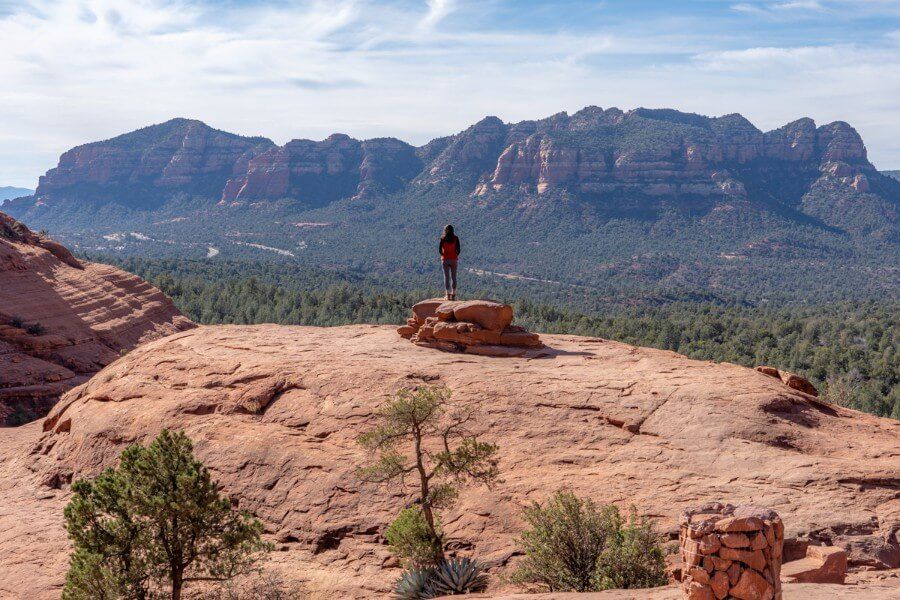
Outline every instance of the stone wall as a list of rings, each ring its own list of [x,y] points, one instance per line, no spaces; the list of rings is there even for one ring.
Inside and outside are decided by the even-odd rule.
[[[782,596],[780,580],[784,535],[783,523],[775,511],[749,506],[735,506],[716,503],[687,511],[682,515],[680,539],[684,570],[682,581],[683,597],[689,600],[781,600]]]

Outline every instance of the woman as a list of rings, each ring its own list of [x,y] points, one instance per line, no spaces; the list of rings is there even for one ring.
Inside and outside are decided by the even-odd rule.
[[[459,238],[455,235],[454,230],[452,225],[446,225],[439,243],[439,249],[444,277],[444,281],[446,294],[446,299],[452,300],[456,299],[458,257],[461,251]]]

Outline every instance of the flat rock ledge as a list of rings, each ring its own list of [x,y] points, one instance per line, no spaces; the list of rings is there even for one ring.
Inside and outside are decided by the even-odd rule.
[[[489,300],[452,301],[436,298],[420,302],[412,307],[413,316],[408,319],[406,324],[397,330],[402,337],[410,339],[415,345],[453,352],[502,357],[541,357],[544,346],[537,334],[529,332],[523,327],[512,325],[513,309],[509,305]]]

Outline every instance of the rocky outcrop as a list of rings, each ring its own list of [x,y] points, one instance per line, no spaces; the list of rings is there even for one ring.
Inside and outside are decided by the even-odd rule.
[[[815,397],[819,395],[817,390],[809,380],[796,374],[769,366],[759,366],[755,369],[764,374],[778,379],[787,386],[793,389],[797,390]]]
[[[803,583],[845,584],[848,566],[848,559],[846,551],[837,547],[823,546],[809,546],[805,558],[794,562],[788,563],[782,571],[782,577],[788,581]]]
[[[348,197],[366,197],[377,192],[388,193],[397,191],[417,175],[421,168],[421,163],[412,146],[392,138],[374,139],[361,142],[342,134],[336,134],[320,142],[308,140],[294,140],[282,147],[275,147],[251,160],[244,174],[228,181],[222,194],[221,203],[229,203],[288,198],[298,200],[310,206],[317,206]]]
[[[410,498],[400,488],[363,485],[353,474],[371,458],[355,439],[374,424],[377,409],[400,388],[427,384],[448,386],[456,402],[478,406],[483,439],[498,444],[502,482],[490,490],[479,487],[464,489],[457,505],[441,514],[453,551],[478,557],[490,566],[493,594],[517,559],[514,539],[522,532],[521,508],[565,486],[578,494],[652,515],[662,532],[677,540],[681,511],[708,502],[754,503],[775,509],[785,524],[786,553],[806,541],[829,546],[835,537],[888,539],[900,524],[896,492],[900,479],[900,424],[827,404],[750,368],[690,360],[668,351],[639,348],[597,338],[545,335],[542,358],[497,358],[436,351],[411,344],[386,325],[321,328],[264,325],[200,327],[140,346],[64,396],[44,421],[0,432],[0,596],[16,598],[25,589],[32,600],[58,598],[69,547],[60,517],[71,480],[99,473],[128,443],[147,442],[164,427],[185,430],[195,441],[196,451],[237,506],[257,514],[280,551],[273,553],[274,566],[305,580],[310,591],[329,598],[383,598],[399,572],[384,543],[383,530]],[[856,559],[849,553],[852,571],[864,557],[861,543]],[[785,598],[832,597],[792,595],[788,585]]]
[[[398,328],[398,333],[417,345],[449,351],[500,357],[525,356],[539,356],[535,350],[544,347],[538,335],[513,325],[513,309],[509,305],[487,300],[455,301],[440,299],[430,299],[417,303],[413,308],[413,316],[408,319],[407,324]]]
[[[110,266],[78,261],[66,248],[44,236],[32,232],[22,224],[0,212],[0,425],[14,425],[43,416],[62,394],[143,341],[149,341],[193,326],[160,291],[139,278]]]
[[[461,180],[467,183],[469,178],[478,177],[494,164],[508,134],[509,126],[496,117],[489,116],[456,135],[432,141],[420,150],[420,155],[428,161],[424,181],[430,184]]]

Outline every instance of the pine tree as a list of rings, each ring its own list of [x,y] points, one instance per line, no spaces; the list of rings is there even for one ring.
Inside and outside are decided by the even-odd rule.
[[[442,540],[435,511],[450,506],[456,499],[460,485],[469,482],[490,485],[498,480],[499,472],[496,445],[480,441],[470,428],[474,423],[476,414],[472,408],[454,406],[449,403],[450,393],[446,387],[422,387],[402,390],[378,412],[379,423],[376,428],[360,436],[359,441],[363,446],[377,454],[374,464],[360,471],[361,478],[367,482],[383,483],[396,482],[402,486],[409,477],[416,482],[414,495],[427,529],[427,536],[436,549],[436,559],[443,556]]]
[[[197,581],[226,581],[251,570],[255,563],[271,546],[261,540],[262,524],[248,514],[234,510],[228,498],[221,495],[207,468],[194,458],[191,440],[183,433],[164,430],[147,448],[135,444],[123,451],[118,469],[108,469],[92,481],[78,481],[73,486],[73,497],[65,510],[68,532],[75,546],[63,594],[64,600],[119,598],[142,600],[153,590],[169,589],[172,600],[180,600],[186,584]]]

